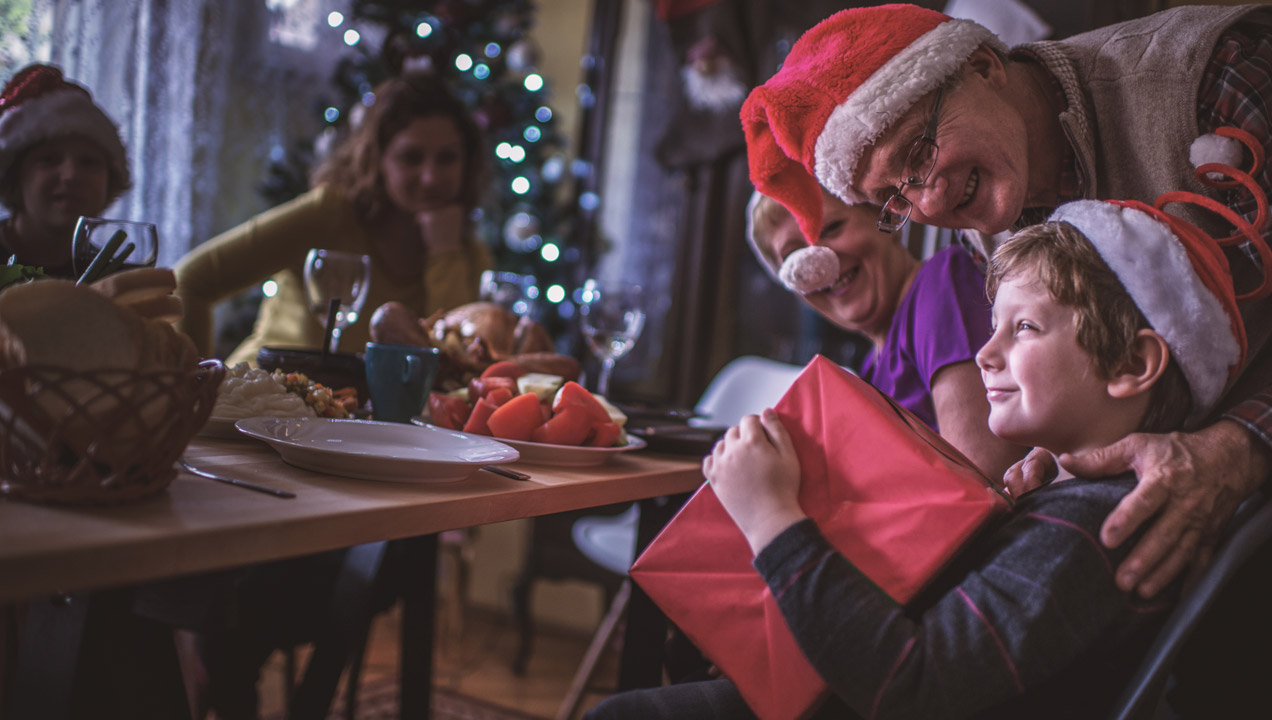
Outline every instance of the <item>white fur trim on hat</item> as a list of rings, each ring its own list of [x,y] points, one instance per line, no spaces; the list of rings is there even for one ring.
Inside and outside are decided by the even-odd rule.
[[[99,145],[106,154],[109,163],[123,179],[126,186],[131,179],[124,148],[116,126],[83,90],[65,87],[28,99],[0,114],[0,177],[4,174],[22,151],[36,143],[53,138],[69,135],[83,135]]]
[[[1144,212],[1099,201],[1078,201],[1061,205],[1049,220],[1069,223],[1085,235],[1120,281],[1151,325],[1165,340],[1189,384],[1193,401],[1189,422],[1204,416],[1218,399],[1229,375],[1229,368],[1240,360],[1241,348],[1232,330],[1232,322],[1219,301],[1198,276],[1184,247],[1167,226]]]
[[[779,273],[780,279],[785,287],[798,294],[805,295],[827,288],[833,284],[839,275],[839,260],[835,252],[829,248],[821,246],[809,246],[790,253],[784,260]]]
[[[918,38],[891,58],[833,110],[818,137],[815,148],[815,175],[823,186],[849,204],[866,202],[867,198],[853,188],[853,175],[861,156],[867,147],[926,94],[933,91],[956,72],[977,47],[984,43],[1004,53],[1008,48],[989,30],[971,21],[954,19],[942,23]]]
[[[1233,167],[1241,167],[1243,163],[1243,156],[1244,146],[1239,140],[1209,133],[1200,136],[1194,140],[1189,149],[1189,160],[1195,168],[1208,163],[1219,163]],[[1221,180],[1225,176],[1221,173],[1211,172],[1206,174],[1212,179]]]

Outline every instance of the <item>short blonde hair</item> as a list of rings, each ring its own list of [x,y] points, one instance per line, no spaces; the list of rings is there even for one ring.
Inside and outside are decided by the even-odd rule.
[[[1029,277],[1046,289],[1055,303],[1074,309],[1077,343],[1093,360],[1102,377],[1108,379],[1131,360],[1133,344],[1137,331],[1152,327],[1113,271],[1108,266],[1088,239],[1068,222],[1048,222],[1024,228],[995,250],[987,268],[986,287],[990,301],[994,300],[1001,283],[1010,277]],[[1191,394],[1182,370],[1172,359],[1161,377],[1151,390],[1149,404],[1139,428],[1140,432],[1166,432],[1178,429],[1191,410]]]

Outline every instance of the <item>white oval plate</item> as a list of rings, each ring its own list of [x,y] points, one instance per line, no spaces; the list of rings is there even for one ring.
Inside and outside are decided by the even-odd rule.
[[[421,427],[408,424],[345,419],[307,418],[262,418],[242,419],[235,424],[240,432],[268,443],[277,451],[285,462],[308,470],[354,478],[412,483],[443,483],[463,480],[484,465],[512,462],[518,459],[519,451],[492,439],[434,427]]]
[[[559,467],[582,467],[600,465],[620,453],[640,449],[646,447],[646,441],[628,433],[628,442],[625,446],[609,447],[595,447],[549,444],[496,438],[498,442],[509,446],[520,452],[520,462]],[[428,423],[421,418],[413,418],[412,422],[419,426],[443,430]],[[486,436],[461,433],[470,437],[484,438]]]

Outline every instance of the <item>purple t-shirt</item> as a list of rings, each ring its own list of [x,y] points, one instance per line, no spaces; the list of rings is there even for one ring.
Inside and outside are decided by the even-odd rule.
[[[949,247],[937,253],[920,267],[908,292],[897,307],[884,345],[869,354],[861,370],[861,376],[909,410],[935,431],[939,432],[931,393],[932,377],[946,365],[974,359],[976,353],[991,335],[991,304],[986,296],[984,276],[976,266],[972,257],[961,247]]]

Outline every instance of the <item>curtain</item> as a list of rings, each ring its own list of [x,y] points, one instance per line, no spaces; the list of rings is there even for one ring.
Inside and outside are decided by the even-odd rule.
[[[348,10],[349,0],[35,0],[34,19],[51,25],[45,38],[36,38],[27,59],[53,62],[62,68],[67,77],[89,88],[98,104],[117,122],[132,166],[134,187],[106,212],[110,216],[156,223],[160,237],[159,266],[171,266],[193,246],[269,207],[258,189],[269,158],[322,132],[321,108],[337,58],[347,49],[324,21],[330,10]]]

